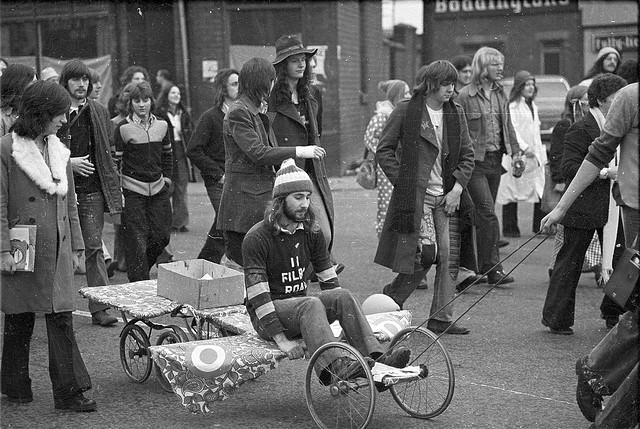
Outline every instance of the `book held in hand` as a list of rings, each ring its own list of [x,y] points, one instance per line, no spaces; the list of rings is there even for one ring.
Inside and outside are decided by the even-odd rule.
[[[9,229],[9,233],[11,248],[11,255],[13,256],[16,267],[16,271],[34,271],[36,237],[37,226],[35,225],[15,225],[14,227]]]

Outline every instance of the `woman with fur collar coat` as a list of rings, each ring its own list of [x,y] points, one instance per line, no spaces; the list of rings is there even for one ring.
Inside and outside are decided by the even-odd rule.
[[[35,313],[45,313],[50,355],[49,370],[52,383],[55,408],[79,411],[92,411],[96,409],[96,402],[84,397],[82,393],[91,388],[90,378],[80,354],[74,335],[72,314],[76,289],[73,285],[73,275],[84,246],[78,218],[69,150],[56,136],[56,132],[66,121],[65,114],[70,106],[70,98],[65,89],[55,83],[39,81],[25,90],[19,112],[19,116],[10,133],[0,139],[0,213],[2,289],[1,310],[5,313],[4,346],[2,355],[1,388],[10,402],[31,402],[33,398],[29,373],[29,348],[35,320]],[[34,268],[32,272],[16,271],[8,230],[15,225],[33,225],[37,226]]]

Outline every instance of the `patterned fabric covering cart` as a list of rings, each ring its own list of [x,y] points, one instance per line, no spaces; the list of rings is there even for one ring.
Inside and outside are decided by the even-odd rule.
[[[280,351],[275,343],[259,338],[252,327],[247,314],[235,313],[225,316],[214,316],[210,320],[225,331],[240,333],[240,335],[184,343],[159,345],[150,347],[152,357],[173,390],[180,398],[182,405],[192,412],[211,413],[215,410],[213,402],[228,399],[245,382],[256,378],[277,367],[280,360],[286,358],[286,354]],[[411,323],[411,313],[405,310],[394,312],[368,315],[367,318],[378,339],[387,342]],[[341,334],[341,326],[335,321],[331,328],[338,339]]]
[[[81,288],[78,292],[84,297],[140,319],[149,319],[173,313],[181,304],[157,295],[157,280],[153,279],[123,284]],[[214,317],[247,312],[243,304],[224,307],[199,310],[188,307],[195,315],[206,319]]]
[[[157,295],[157,280],[146,280],[126,284],[83,288],[78,291],[84,297],[106,305],[121,312],[125,325],[120,334],[120,355],[123,368],[127,376],[134,382],[141,383],[147,380],[153,368],[153,362],[148,349],[151,344],[153,330],[159,332],[155,344],[175,343],[219,337],[224,334],[211,320],[217,317],[227,317],[235,314],[246,313],[245,307],[241,305],[198,310],[188,305],[178,303]],[[184,321],[183,327],[172,324],[167,325],[152,321],[151,319],[170,314],[181,317]],[[162,387],[169,392],[173,390],[156,366],[156,376]]]

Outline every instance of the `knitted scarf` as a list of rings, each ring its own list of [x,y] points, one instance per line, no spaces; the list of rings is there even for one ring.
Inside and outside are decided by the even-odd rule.
[[[402,155],[400,161],[400,173],[393,192],[394,196],[395,210],[391,225],[391,230],[400,233],[413,233],[417,227],[414,223],[417,179],[419,156],[418,144],[422,144],[420,133],[423,111],[426,107],[423,93],[413,96],[409,102],[404,119],[403,128]],[[443,119],[445,127],[447,143],[450,149],[460,147],[460,125],[457,110],[452,100],[443,104]],[[443,177],[446,193],[451,185],[447,179]],[[448,174],[443,158],[443,175]],[[457,163],[457,158],[450,160]]]

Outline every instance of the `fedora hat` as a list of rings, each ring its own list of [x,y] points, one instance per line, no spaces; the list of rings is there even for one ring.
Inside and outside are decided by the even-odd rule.
[[[300,38],[294,35],[284,35],[275,42],[276,53],[276,57],[272,64],[274,65],[278,64],[290,56],[303,53],[309,56],[314,56],[318,49],[309,49],[304,47]]]

